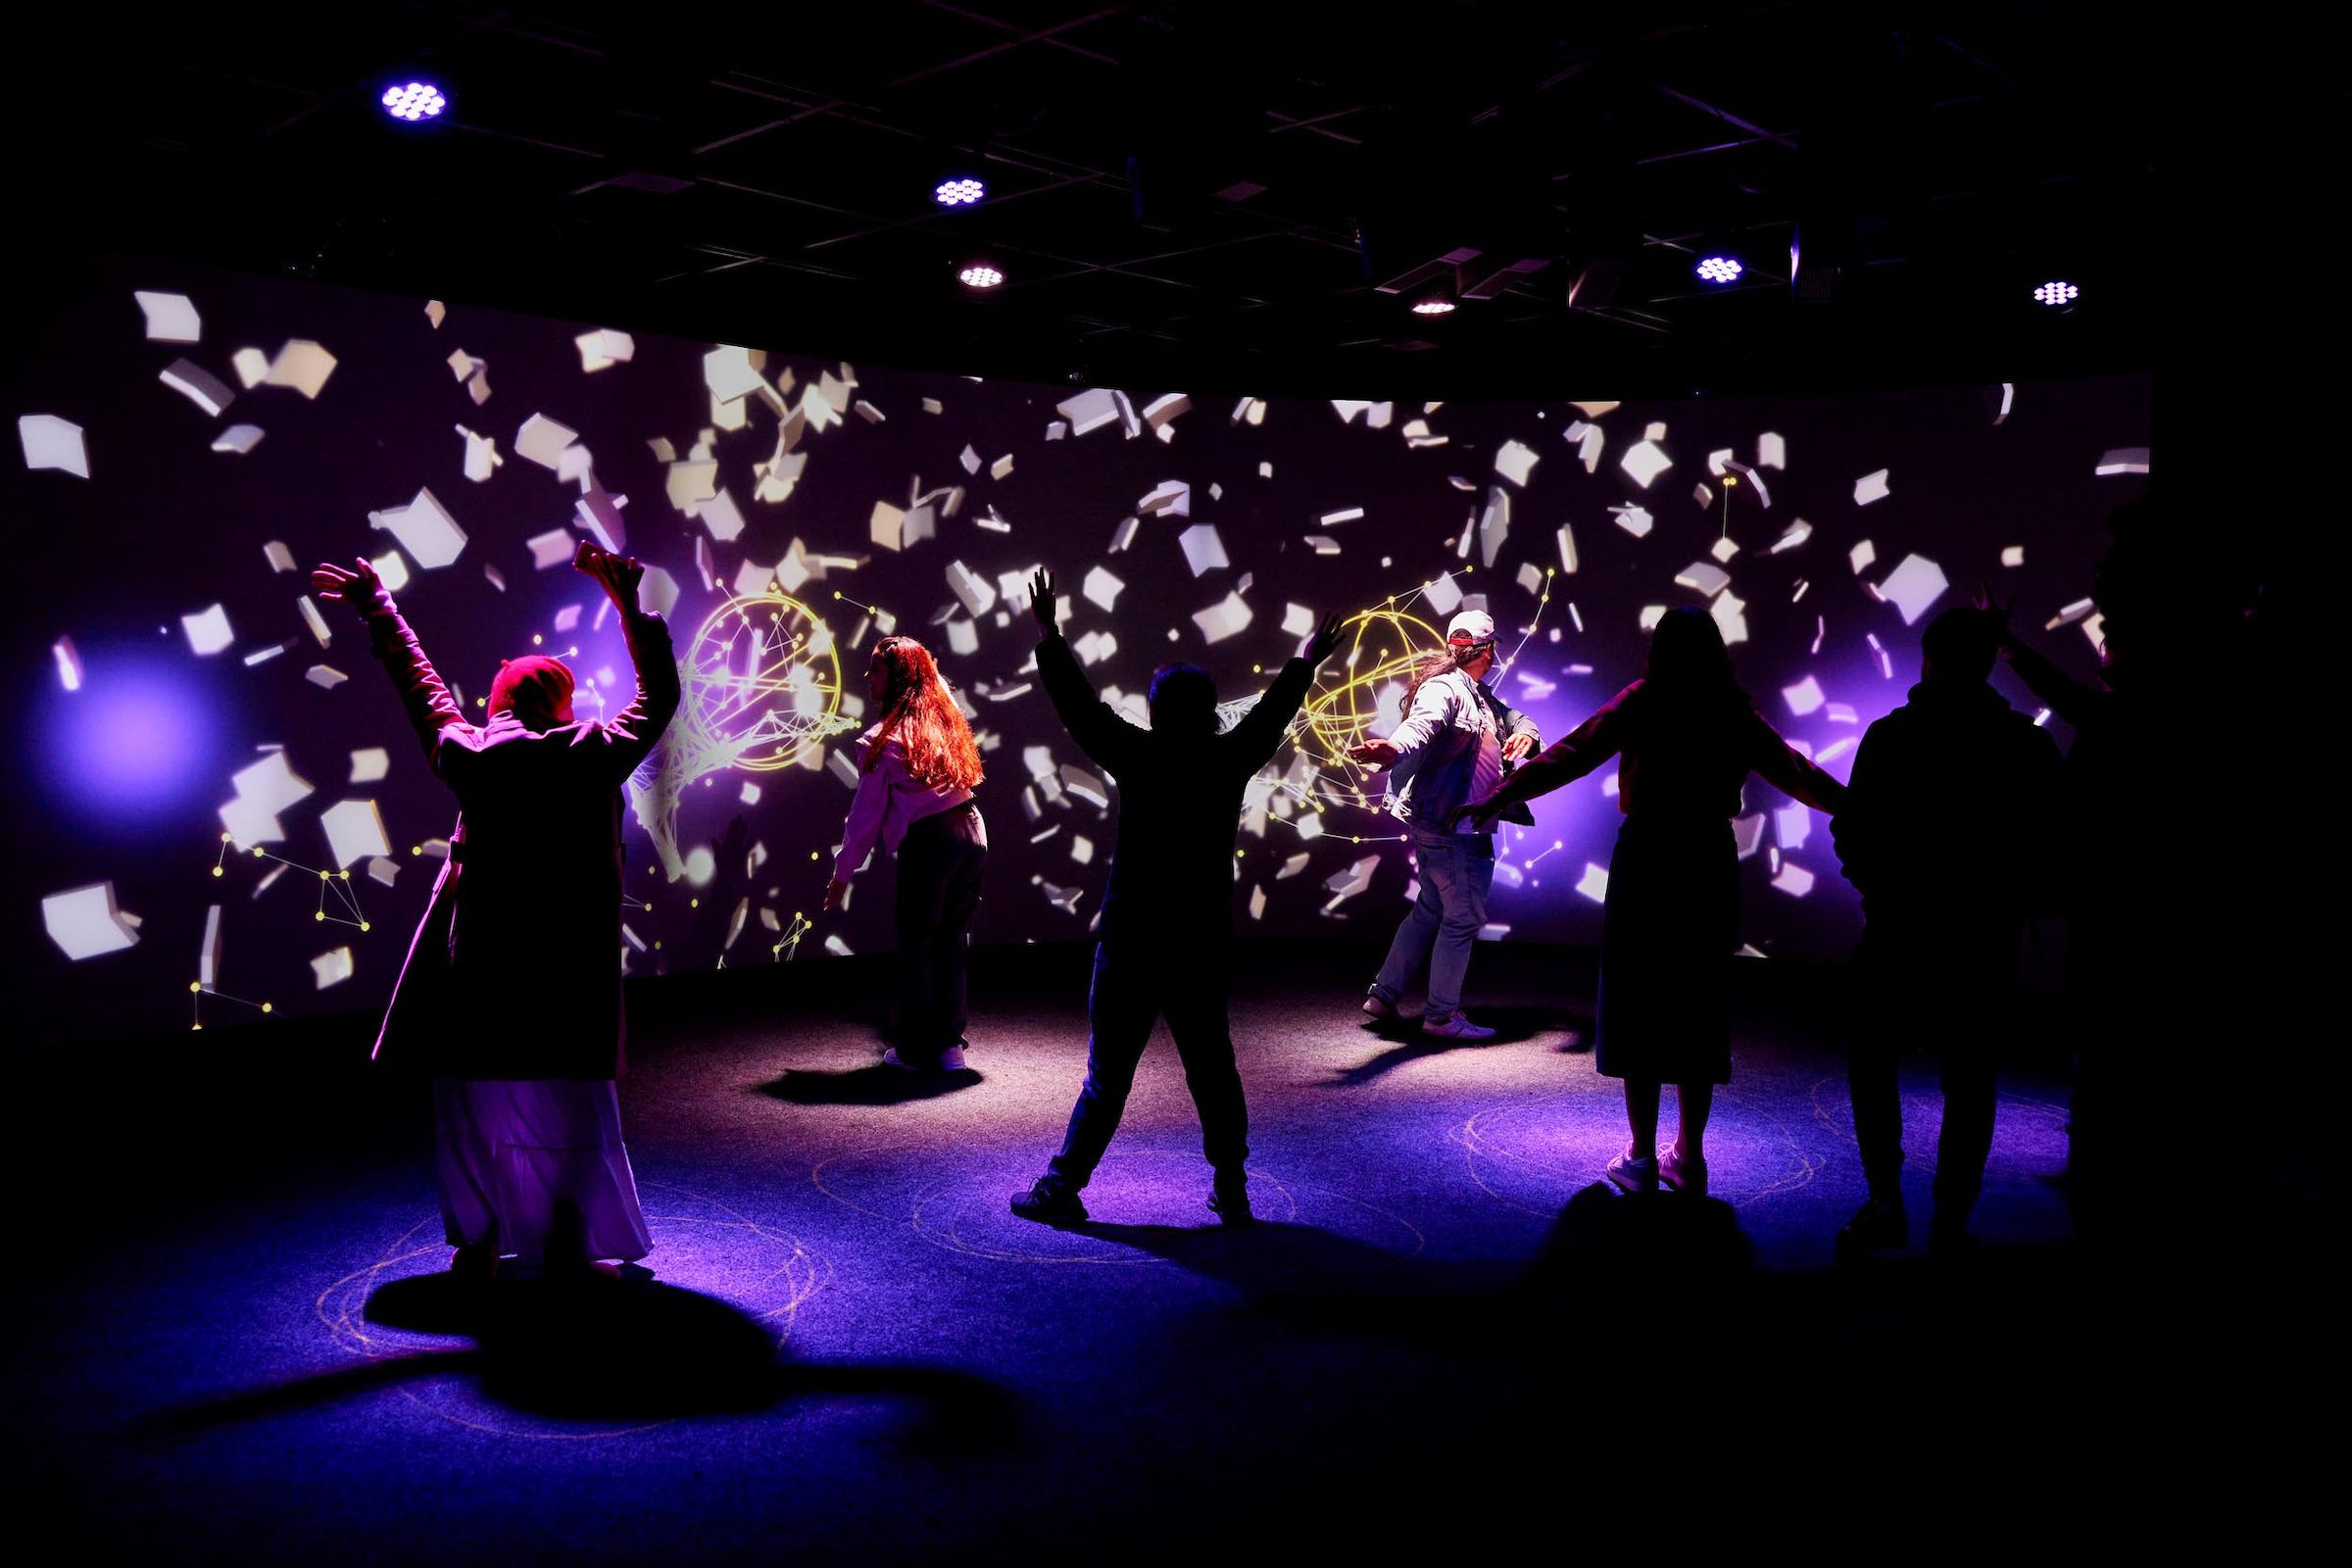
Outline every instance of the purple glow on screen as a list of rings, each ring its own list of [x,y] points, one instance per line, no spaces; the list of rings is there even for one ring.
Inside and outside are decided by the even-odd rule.
[[[90,661],[80,691],[53,693],[43,704],[29,738],[37,770],[55,796],[88,815],[106,819],[135,821],[176,810],[217,785],[220,719],[208,689],[185,670],[140,661],[108,661],[101,656]]]

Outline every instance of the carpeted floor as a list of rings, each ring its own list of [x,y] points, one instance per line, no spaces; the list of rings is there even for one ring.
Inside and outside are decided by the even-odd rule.
[[[1830,1236],[1861,1197],[1838,1044],[1836,972],[1743,972],[1735,1082],[1717,1102],[1711,1200],[1617,1199],[1592,1187],[1624,1136],[1620,1095],[1591,1062],[1589,956],[1482,949],[1472,993],[1496,1041],[1442,1050],[1359,1017],[1361,955],[1256,953],[1235,1005],[1251,1111],[1253,1231],[1216,1229],[1191,1108],[1164,1034],[1147,1058],[1124,1129],[1087,1198],[1096,1222],[1067,1232],[1021,1223],[1004,1206],[1054,1148],[1083,1065],[1083,954],[1032,950],[984,963],[965,1077],[924,1086],[875,1065],[869,968],[848,963],[663,982],[638,994],[623,1114],[656,1244],[656,1281],[555,1298],[510,1287],[477,1308],[449,1290],[428,1166],[423,1085],[361,1065],[363,1022],[220,1032],[44,1064],[20,1083],[19,1213],[47,1239],[23,1252],[11,1303],[13,1472],[83,1535],[164,1559],[929,1558],[1022,1549],[1156,1555],[1218,1541],[1246,1555],[1427,1542],[1488,1551],[1561,1509],[1642,1533],[1677,1527],[1674,1499],[1833,1496],[1901,1456],[1956,1466],[2074,1398],[2104,1334],[2067,1241],[2063,1075],[2029,1063],[2006,1073],[1975,1269],[1954,1273],[1914,1254],[1839,1268]],[[1937,1111],[1928,1063],[1906,1072],[1907,1183],[1923,1239]]]

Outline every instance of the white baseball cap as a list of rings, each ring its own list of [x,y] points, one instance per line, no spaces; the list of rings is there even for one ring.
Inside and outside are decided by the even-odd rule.
[[[1452,617],[1447,626],[1447,642],[1452,643],[1466,643],[1474,645],[1493,642],[1495,638],[1495,624],[1491,614],[1481,611],[1463,611]]]

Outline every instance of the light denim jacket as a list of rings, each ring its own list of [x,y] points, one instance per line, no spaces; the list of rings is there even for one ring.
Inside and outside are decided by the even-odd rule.
[[[1536,725],[1482,683],[1456,668],[1431,677],[1420,687],[1402,723],[1388,738],[1399,753],[1390,767],[1384,809],[1400,820],[1436,831],[1446,832],[1450,811],[1467,801],[1487,713],[1492,711],[1499,743],[1524,733],[1539,748],[1542,742]]]

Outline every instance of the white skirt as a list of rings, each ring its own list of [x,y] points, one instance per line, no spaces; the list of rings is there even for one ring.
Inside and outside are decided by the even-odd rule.
[[[543,1264],[561,1208],[575,1204],[583,1228],[586,1259],[637,1260],[652,1248],[621,1133],[616,1091],[612,1080],[434,1080],[437,1174],[447,1237],[456,1246],[479,1245],[496,1237],[499,1251],[529,1267]]]

